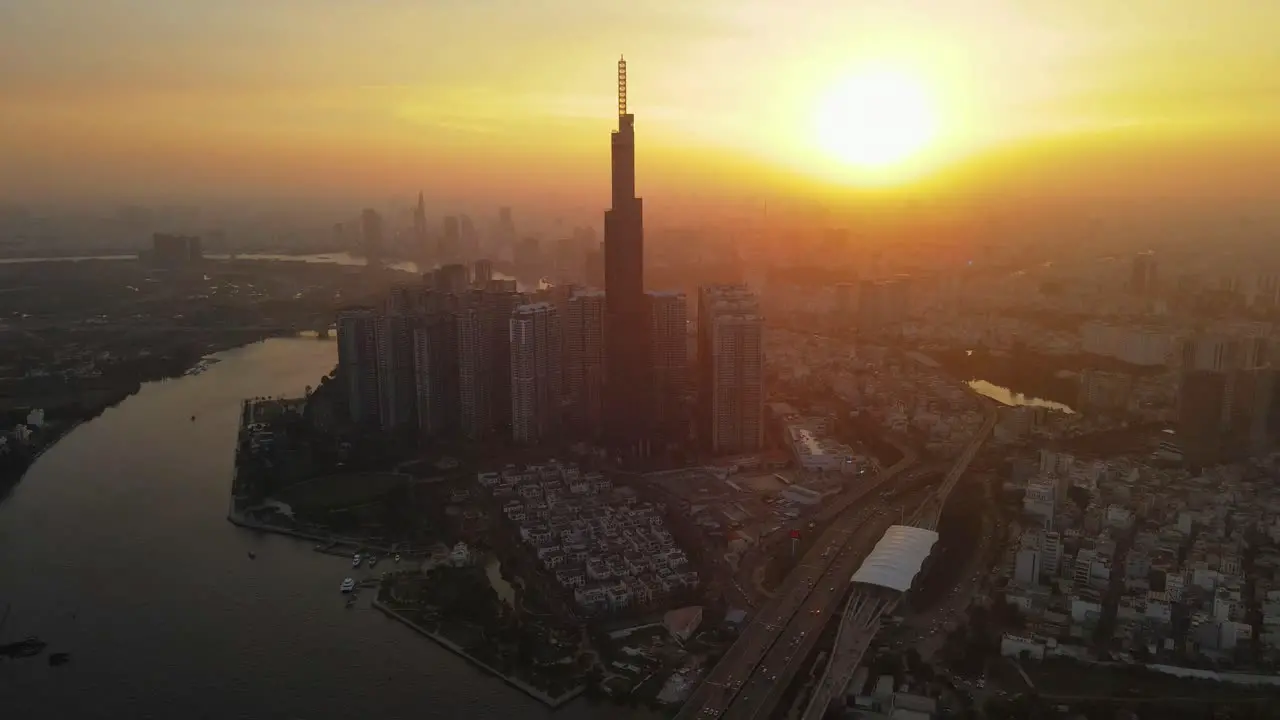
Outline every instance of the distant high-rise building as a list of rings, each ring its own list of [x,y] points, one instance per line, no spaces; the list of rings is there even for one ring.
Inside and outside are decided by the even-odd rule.
[[[443,233],[440,240],[438,254],[439,261],[443,263],[455,263],[461,258],[461,241],[459,219],[455,216],[446,216],[443,221]]]
[[[464,214],[459,216],[460,238],[462,256],[458,259],[463,260],[473,257],[478,254],[480,250],[479,243],[479,237],[474,222],[470,216]]]
[[[493,279],[493,266],[492,261],[485,259],[477,259],[474,264],[473,281],[476,286],[481,287],[485,287],[489,281]]]
[[[649,293],[651,328],[652,414],[656,431],[669,443],[688,440],[688,430],[684,410],[684,401],[688,386],[688,367],[687,306],[685,294],[672,292],[662,293]]]
[[[537,303],[519,306],[513,311],[509,324],[510,339],[511,405],[512,438],[517,442],[536,443],[554,438],[559,432],[562,407],[561,331],[558,311],[549,303]]]
[[[373,308],[357,308],[340,312],[337,317],[338,379],[342,384],[348,407],[350,420],[355,424],[370,425],[380,422],[378,372],[378,351],[377,332],[378,314]]]
[[[621,59],[618,64],[618,130],[611,135],[611,165],[612,207],[605,214],[604,254],[606,299],[606,431],[608,442],[615,451],[633,455],[646,455],[651,437],[652,421],[649,415],[650,379],[650,320],[644,284],[643,202],[636,196],[634,115],[628,112],[626,98],[626,62]]]
[[[602,247],[591,247],[586,251],[584,261],[584,271],[586,284],[591,287],[599,288],[604,286],[605,282],[605,272],[604,253]]]
[[[424,197],[420,191],[413,214],[413,248],[415,253],[429,254],[427,243],[428,233],[426,219]]]
[[[698,338],[700,438],[709,451],[719,454],[755,452],[762,448],[764,431],[764,376],[763,323],[757,296],[744,285],[703,286],[699,291]]]
[[[496,256],[500,253],[504,253],[514,248],[516,241],[516,228],[513,217],[512,209],[508,207],[500,207],[490,249]]]
[[[176,268],[198,263],[203,259],[201,237],[161,233],[153,233],[152,238],[152,246],[149,259],[152,265],[163,268]]]
[[[361,225],[363,252],[370,266],[377,266],[383,259],[383,227],[381,215],[373,208],[367,208],[362,211],[361,218]]]
[[[414,367],[418,429],[425,438],[450,434],[458,430],[460,411],[457,319],[452,312],[438,312],[423,317],[414,327]]]
[[[1270,366],[1269,339],[1265,337],[1223,337],[1203,336],[1184,341],[1181,348],[1182,368],[1179,386],[1178,409],[1178,440],[1186,460],[1191,466],[1202,467],[1234,460],[1267,451],[1270,441],[1271,429],[1269,425],[1271,399],[1275,391],[1276,373]]]
[[[540,272],[542,265],[542,257],[539,239],[533,237],[529,237],[524,239],[515,247],[514,261],[518,269],[523,273]]]
[[[1180,379],[1178,406],[1179,417],[1177,438],[1185,459],[1189,464],[1199,467],[1209,466],[1220,462],[1223,456],[1223,440],[1229,409],[1227,394],[1227,373],[1208,370],[1193,370],[1183,373]]]
[[[1134,256],[1131,273],[1130,289],[1134,294],[1145,295],[1150,294],[1155,291],[1157,283],[1157,263],[1154,253],[1147,252]]]
[[[458,263],[453,263],[440,266],[433,271],[432,288],[439,292],[458,294],[466,293],[470,286],[469,270],[466,265]]]
[[[604,291],[578,291],[568,298],[564,328],[566,365],[566,380],[570,423],[576,436],[593,440],[600,438],[603,432],[603,415],[605,360],[604,347],[606,298]]]
[[[377,371],[379,423],[383,430],[396,430],[413,426],[417,421],[416,404],[416,385],[414,361],[414,342],[415,316],[406,314],[381,315],[376,322],[377,358]]]

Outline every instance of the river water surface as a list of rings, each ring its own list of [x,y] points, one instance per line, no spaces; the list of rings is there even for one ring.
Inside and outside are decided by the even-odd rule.
[[[583,718],[626,715],[618,709],[593,708],[580,701],[554,713],[372,609],[345,609],[337,585],[350,572],[349,561],[313,552],[312,543],[239,529],[225,521],[241,399],[256,395],[297,395],[334,367],[335,349],[331,342],[300,338],[271,340],[220,354],[221,361],[202,374],[146,384],[138,394],[73,431],[42,456],[0,506],[0,616],[5,602],[12,606],[0,642],[36,635],[49,642],[48,652],[71,652],[71,663],[54,669],[42,658],[0,661],[0,718],[271,718],[309,720],[325,718]]]

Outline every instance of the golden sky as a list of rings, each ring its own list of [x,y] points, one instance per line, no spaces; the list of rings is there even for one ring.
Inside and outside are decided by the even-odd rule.
[[[637,121],[641,194],[654,199],[686,190],[829,182],[833,168],[812,140],[815,105],[824,91],[868,62],[893,67],[920,79],[937,108],[940,137],[918,161],[920,183],[965,183],[995,171],[1070,187],[1096,186],[1099,167],[1142,181],[1144,166],[1162,160],[1148,175],[1166,182],[1172,165],[1189,175],[1235,173],[1253,183],[1280,131],[1280,3],[1255,0],[964,0],[504,0],[0,0],[0,192],[19,195],[116,189],[142,193],[174,188],[407,193],[417,188],[458,196],[535,188],[562,197],[606,198],[608,133],[613,124],[615,61],[624,52],[630,65],[630,99]],[[1115,169],[1097,162],[1122,156]]]

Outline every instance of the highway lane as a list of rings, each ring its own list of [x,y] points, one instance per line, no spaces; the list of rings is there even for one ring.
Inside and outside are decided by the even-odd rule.
[[[834,616],[839,616],[841,603],[849,587],[852,576],[888,528],[899,521],[902,508],[918,503],[928,491],[922,490],[911,494],[892,504],[878,503],[862,510],[855,516],[858,526],[844,547],[834,546],[831,551],[835,559],[815,583],[811,592],[748,679],[743,682],[735,699],[724,714],[725,720],[764,720],[776,707],[795,673],[812,651],[826,623]]]
[[[795,569],[788,575],[784,588],[777,592],[776,598],[764,604],[736,642],[691,695],[676,717],[680,719],[715,716],[731,703],[741,684],[776,640],[779,632],[791,619],[821,579],[826,567],[836,560],[831,552],[822,557],[826,547],[833,544],[842,547],[866,515],[846,511],[869,496],[917,461],[915,456],[907,456],[886,471],[870,485],[836,500],[832,514],[843,513],[821,536]]]
[[[836,638],[836,643],[829,657],[823,678],[816,689],[805,714],[805,720],[821,717],[833,697],[847,685],[879,625],[878,621],[866,626],[856,624],[842,628],[842,634]],[[957,483],[994,427],[996,416],[994,409],[988,403],[985,407],[986,417],[982,427],[958,458],[939,489],[929,494],[928,498],[913,518],[913,524],[935,530],[942,507]]]

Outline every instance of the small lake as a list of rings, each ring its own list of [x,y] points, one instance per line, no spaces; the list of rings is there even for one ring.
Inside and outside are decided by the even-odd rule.
[[[499,559],[491,555],[486,565],[486,575],[490,584],[503,602],[509,607],[514,608],[516,600],[515,589],[503,576]]]

